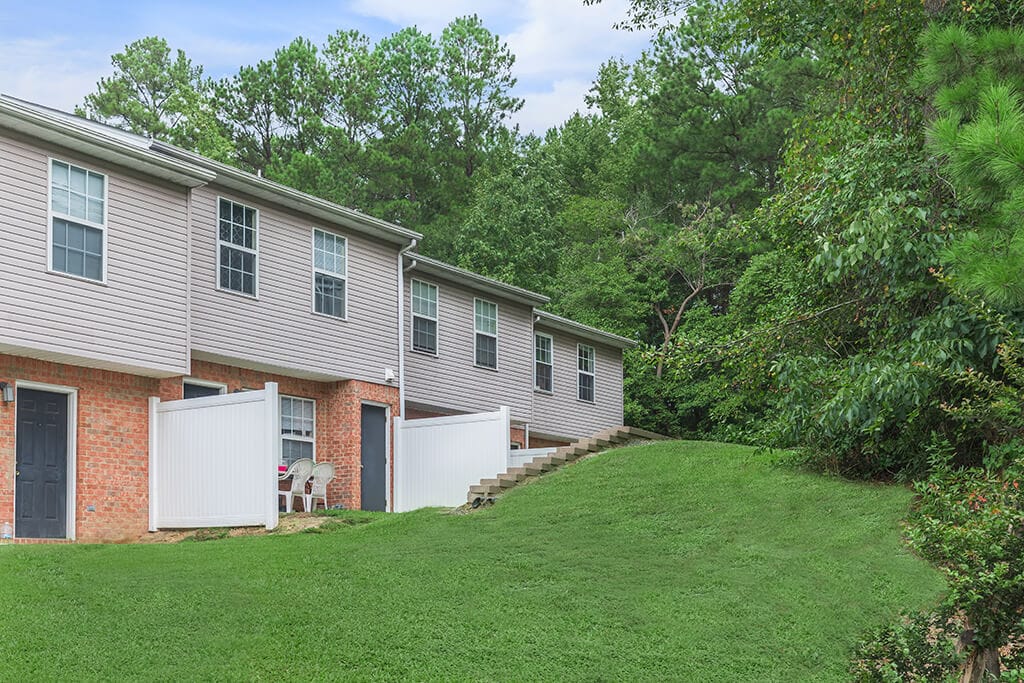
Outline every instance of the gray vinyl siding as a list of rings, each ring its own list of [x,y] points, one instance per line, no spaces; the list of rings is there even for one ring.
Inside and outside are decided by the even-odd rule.
[[[187,216],[187,190],[157,181],[151,182],[72,153],[0,134],[0,300],[0,350],[22,349],[36,357],[110,369],[129,369],[157,377],[188,373]],[[107,213],[106,284],[47,272],[49,220],[49,157],[104,174],[107,178]]]
[[[477,294],[467,287],[412,270],[405,275],[405,334],[406,398],[408,402],[433,407],[452,412],[477,412],[492,411],[501,406],[509,406],[512,420],[529,421],[531,413],[532,375],[532,308],[486,294]],[[438,356],[411,350],[411,279],[438,285]],[[480,298],[498,305],[497,370],[475,366],[474,298]]]
[[[537,331],[553,337],[553,393],[534,392],[531,430],[549,435],[573,438],[589,436],[607,428],[623,424],[622,363],[620,350],[558,331],[545,329],[538,326]],[[577,369],[577,343],[595,347],[595,402],[591,403],[578,400]]]
[[[339,229],[309,218],[212,185],[193,191],[192,222],[192,350],[198,356],[206,354],[279,369],[286,373],[293,370],[312,375],[383,383],[385,367],[398,371],[397,263],[398,247]],[[217,216],[218,196],[258,209],[258,299],[217,289]],[[313,313],[312,237],[314,228],[334,232],[348,238],[347,321]]]

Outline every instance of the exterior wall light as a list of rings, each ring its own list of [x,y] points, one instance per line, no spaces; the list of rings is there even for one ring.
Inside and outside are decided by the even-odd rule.
[[[11,403],[15,401],[14,389],[8,382],[0,382],[0,399],[4,403]]]

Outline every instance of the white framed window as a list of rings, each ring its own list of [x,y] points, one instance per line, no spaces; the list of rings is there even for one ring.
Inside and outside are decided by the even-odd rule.
[[[48,259],[48,270],[98,282],[106,282],[107,176],[57,159],[50,159]]]
[[[319,229],[313,229],[313,304],[314,312],[342,319],[347,318],[347,238]]]
[[[227,393],[227,385],[223,383],[192,378],[185,378],[182,383],[183,395],[184,399],[198,398],[217,395],[222,395]]]
[[[549,393],[553,392],[553,338],[549,335],[535,332],[535,390]]]
[[[497,369],[498,315],[498,309],[496,304],[482,299],[474,299],[475,363],[478,367]]]
[[[578,400],[594,403],[595,399],[595,352],[594,347],[582,344],[578,344]]]
[[[315,460],[315,400],[289,396],[280,396],[280,410],[282,445],[281,464],[287,466],[299,459],[306,458]]]
[[[218,198],[218,285],[220,289],[256,297],[258,289],[258,210],[224,198]]]
[[[432,284],[413,279],[411,283],[412,337],[411,344],[413,350],[438,355],[438,287]]]

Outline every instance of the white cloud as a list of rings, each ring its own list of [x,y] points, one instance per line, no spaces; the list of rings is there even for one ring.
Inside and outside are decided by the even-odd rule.
[[[423,31],[439,36],[444,27],[456,17],[477,14],[491,30],[500,33],[495,27],[500,25],[507,16],[518,14],[516,3],[509,3],[498,0],[433,0],[429,2],[419,2],[407,0],[354,0],[350,6],[351,10],[360,15],[384,20],[398,27],[415,25]]]
[[[62,110],[69,111],[82,102],[86,94],[93,91],[99,78],[110,72],[109,57],[101,52],[85,51],[76,46],[75,40],[57,37],[49,39],[0,41],[0,53],[5,56],[0,62],[0,92]]]
[[[584,97],[591,87],[591,80],[568,79],[555,81],[550,90],[521,93],[525,100],[524,106],[512,121],[519,124],[522,133],[534,132],[541,137],[550,128],[560,125],[575,112],[587,113]]]

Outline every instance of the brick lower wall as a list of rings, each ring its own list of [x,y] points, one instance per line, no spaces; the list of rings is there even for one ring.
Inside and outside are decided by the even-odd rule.
[[[393,417],[399,415],[399,394],[397,386],[383,385],[353,380],[337,382],[317,382],[203,361],[193,360],[191,378],[226,383],[228,393],[241,389],[262,389],[266,382],[278,382],[280,394],[316,400],[316,431],[315,444],[317,461],[334,463],[336,476],[328,488],[328,504],[333,505],[339,503],[348,509],[358,509],[361,505],[361,406],[365,401],[389,406]],[[393,444],[392,423],[388,422],[388,443]],[[393,500],[393,480],[389,480],[389,500]]]
[[[76,537],[82,541],[124,541],[138,538],[148,528],[148,397],[161,394],[162,380],[0,354],[0,382],[28,381],[77,389],[77,444],[75,513],[76,517]],[[14,521],[15,437],[16,403],[0,404],[0,521]]]
[[[0,380],[13,384],[20,381],[77,389],[75,497],[76,539],[88,542],[132,541],[145,534],[148,527],[148,491],[149,397],[157,396],[164,400],[182,399],[182,377],[158,379],[0,354]],[[361,407],[364,402],[387,405],[393,417],[399,415],[398,388],[359,381],[317,382],[194,360],[191,377],[226,383],[229,392],[244,388],[262,389],[265,382],[276,381],[282,394],[314,399],[317,403],[316,454],[319,461],[333,462],[337,470],[328,491],[328,502],[354,509],[360,508]],[[0,404],[0,524],[16,519],[14,507],[16,403]],[[393,499],[393,479],[389,481],[389,499]],[[390,422],[388,440],[393,445]]]

